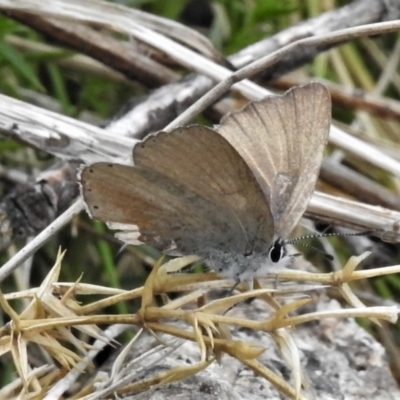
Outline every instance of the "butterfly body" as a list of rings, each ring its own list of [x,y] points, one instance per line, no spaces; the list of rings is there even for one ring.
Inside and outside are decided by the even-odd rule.
[[[280,269],[289,267],[294,259],[288,256],[281,257],[277,262],[271,261],[270,254],[273,244],[271,244],[269,250],[265,252],[245,255],[241,253],[229,253],[218,250],[213,250],[207,254],[207,257],[204,257],[205,262],[215,271],[221,276],[225,278],[230,278],[236,281],[249,281],[256,277],[263,277],[268,274],[272,274],[280,270]]]

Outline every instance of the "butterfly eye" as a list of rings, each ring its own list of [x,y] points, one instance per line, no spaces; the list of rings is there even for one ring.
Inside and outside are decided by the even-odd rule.
[[[284,247],[283,243],[279,240],[276,240],[272,246],[271,246],[269,254],[270,260],[274,263],[275,263],[279,262],[284,255]]]

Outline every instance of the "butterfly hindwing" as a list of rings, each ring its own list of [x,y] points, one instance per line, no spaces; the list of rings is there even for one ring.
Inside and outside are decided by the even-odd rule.
[[[104,221],[137,225],[141,238],[163,249],[174,243],[183,254],[196,254],[206,257],[208,249],[217,248],[226,252],[241,253],[254,250],[253,246],[269,247],[272,240],[273,222],[268,205],[265,201],[263,194],[250,169],[237,152],[227,141],[211,129],[199,126],[192,126],[178,129],[169,133],[161,132],[146,139],[134,148],[134,167],[103,163],[95,164],[84,169],[81,176],[84,198],[93,217]]]

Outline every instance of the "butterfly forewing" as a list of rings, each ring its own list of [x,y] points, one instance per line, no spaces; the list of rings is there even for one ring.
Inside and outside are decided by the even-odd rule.
[[[148,243],[155,244],[162,248],[169,247],[171,240],[183,254],[196,254],[206,257],[209,250],[215,248],[226,252],[243,253],[250,250],[267,250],[272,240],[273,222],[271,214],[262,192],[250,169],[237,152],[227,141],[211,129],[197,126],[185,127],[169,133],[162,132],[147,139],[137,145],[134,150],[134,167],[123,166],[114,164],[98,163],[84,169],[81,176],[84,198],[93,217],[105,221],[137,225],[142,239]],[[261,244],[263,249],[252,249]]]
[[[331,118],[331,105],[329,92],[322,84],[312,83],[301,87],[297,87],[280,96],[274,96],[268,97],[258,102],[250,103],[241,111],[233,113],[222,119],[217,131],[234,146],[249,166],[260,185],[270,206],[274,221],[275,229],[275,235],[286,238],[304,213],[313,191],[317,180],[325,146],[328,138]]]

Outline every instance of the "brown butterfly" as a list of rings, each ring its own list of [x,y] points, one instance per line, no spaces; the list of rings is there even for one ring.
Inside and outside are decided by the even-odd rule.
[[[275,264],[287,264],[282,239],[286,239],[304,213],[315,186],[330,128],[331,103],[328,90],[318,82],[291,89],[282,96],[270,96],[260,101],[249,103],[244,109],[227,115],[216,129],[194,125],[152,135],[136,145],[133,151],[134,166],[100,163],[85,167],[81,175],[82,193],[90,214],[93,218],[109,222],[112,228],[122,230],[117,236],[125,242],[134,244],[145,243],[176,254],[197,255],[205,259],[211,267],[223,276],[243,281],[265,273]]]

